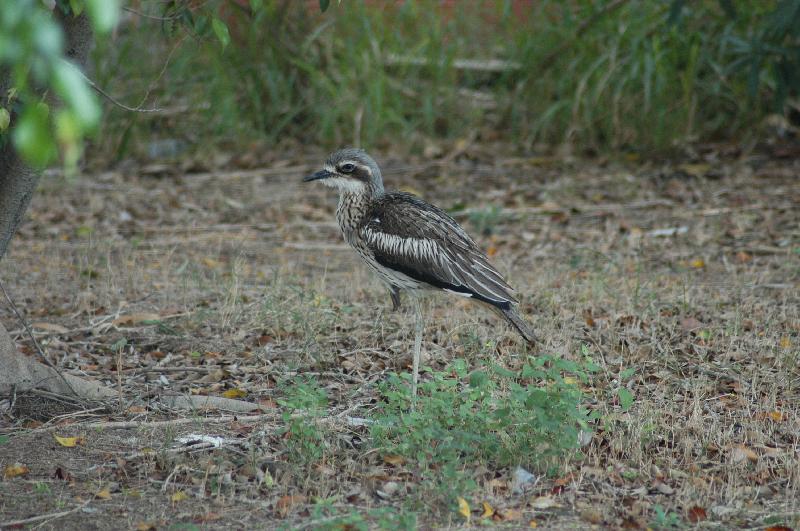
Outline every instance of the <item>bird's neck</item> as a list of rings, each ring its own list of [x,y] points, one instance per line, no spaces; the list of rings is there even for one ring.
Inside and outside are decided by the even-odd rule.
[[[354,235],[356,230],[368,214],[369,209],[373,194],[366,192],[341,191],[339,202],[336,213],[337,220],[344,235],[348,243]]]

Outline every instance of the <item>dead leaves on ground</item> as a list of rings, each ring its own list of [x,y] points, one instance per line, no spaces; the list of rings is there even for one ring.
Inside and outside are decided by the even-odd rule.
[[[85,441],[84,436],[70,437],[61,437],[54,434],[54,438],[57,443],[63,447],[72,448],[78,445],[82,445]]]
[[[303,495],[285,495],[278,499],[275,505],[275,514],[281,518],[286,518],[291,511],[296,507],[305,504],[307,501],[307,497]]]
[[[142,324],[153,324],[160,321],[162,318],[159,314],[146,312],[147,313],[135,313],[124,315],[112,321],[112,325],[119,327],[130,327]]]
[[[26,465],[20,463],[16,463],[11,465],[7,465],[4,470],[3,476],[5,479],[9,479],[21,476],[26,475],[31,471]]]

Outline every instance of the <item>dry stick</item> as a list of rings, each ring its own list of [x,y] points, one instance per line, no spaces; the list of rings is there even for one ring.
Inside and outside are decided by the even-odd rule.
[[[85,81],[97,92],[113,104],[127,111],[142,113],[159,113],[164,111],[164,109],[156,108],[144,109],[140,107],[136,108],[128,106],[120,102],[102,89],[91,79],[81,72],[81,74]]]
[[[187,34],[177,41],[168,54],[157,77],[151,81],[143,97],[138,106],[140,109],[149,97],[156,84],[161,80],[167,68],[171,61],[174,54],[178,48],[187,39]]]
[[[172,426],[196,423],[203,424],[230,422],[250,423],[266,420],[282,420],[281,414],[275,413],[252,415],[227,415],[204,417],[187,417],[157,421],[102,421],[85,424],[78,423],[73,425],[89,430],[101,428],[106,429],[116,429],[147,428],[165,426]],[[370,424],[369,419],[344,415],[355,408],[351,407],[344,411],[333,416],[316,419],[324,423],[344,419],[345,424],[356,427]],[[52,430],[61,427],[56,425],[50,425],[30,430],[29,433]],[[304,414],[293,414],[292,418],[304,417]]]
[[[38,522],[51,520],[69,515],[84,508],[89,504],[91,499],[83,504],[76,507],[70,510],[56,513],[51,513],[28,518],[26,519],[16,520],[4,522],[0,522],[0,529],[21,526]]]
[[[55,371],[67,387],[75,396],[80,398],[80,396],[66,379],[58,368],[47,358],[29,326],[27,322],[21,315],[16,306],[16,305],[7,292],[2,281],[0,281],[0,289],[3,293],[12,310],[25,329],[37,350],[37,351],[46,364],[48,366]]]

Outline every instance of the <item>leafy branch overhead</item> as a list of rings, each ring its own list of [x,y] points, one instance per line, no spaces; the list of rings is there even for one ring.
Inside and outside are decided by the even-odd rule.
[[[95,37],[105,37],[117,26],[122,9],[120,0],[15,0],[3,4],[0,14],[0,69],[7,71],[8,79],[0,79],[0,146],[10,141],[28,163],[40,168],[53,161],[60,152],[66,168],[74,168],[82,152],[82,141],[96,131],[102,115],[102,109],[92,87],[112,101],[117,102],[93,84],[70,59],[59,18],[89,17]],[[201,38],[212,32],[224,50],[231,42],[230,29],[220,16],[227,4],[239,5],[232,1],[207,2],[198,7],[186,0],[177,0],[163,4],[163,21],[171,20],[194,36]],[[250,0],[251,14],[255,15],[265,9],[262,0]],[[324,12],[330,2],[320,1],[320,7]]]
[[[11,128],[11,140],[26,160],[37,166],[43,166],[54,158],[60,146],[68,165],[74,165],[81,152],[81,141],[98,125],[101,115],[100,106],[77,66],[69,60],[65,46],[63,33],[52,11],[57,11],[66,16],[88,16],[96,33],[100,35],[106,34],[116,25],[119,14],[119,2],[104,0],[75,0],[44,3],[31,0],[20,0],[6,3],[0,13],[0,65],[8,70],[10,80],[4,80],[0,103],[0,139],[5,142]],[[52,105],[56,98],[64,103],[59,106]]]

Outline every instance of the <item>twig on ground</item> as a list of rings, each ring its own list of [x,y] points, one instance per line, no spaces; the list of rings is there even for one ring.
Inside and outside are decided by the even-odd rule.
[[[64,517],[81,510],[87,506],[92,501],[90,500],[69,510],[55,513],[50,513],[36,516],[24,519],[2,522],[0,522],[0,529],[5,528],[17,527],[40,522],[48,521]]]

